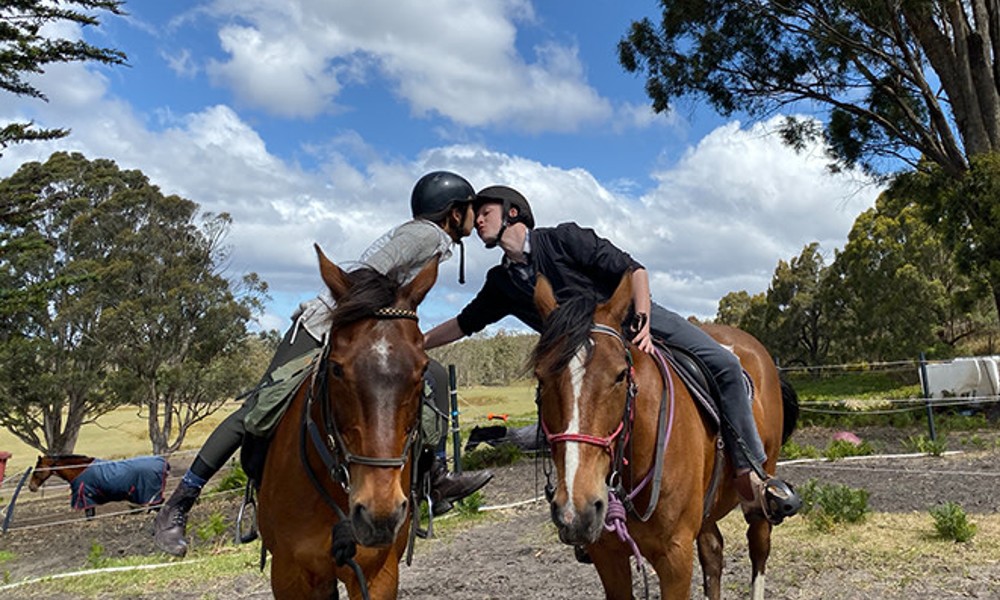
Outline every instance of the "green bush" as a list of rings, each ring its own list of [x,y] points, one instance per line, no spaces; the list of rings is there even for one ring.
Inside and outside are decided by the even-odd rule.
[[[875,454],[875,450],[869,442],[865,441],[857,445],[845,440],[834,440],[828,446],[823,454],[825,458],[832,460],[836,460],[851,456],[863,456]]]
[[[209,542],[218,538],[226,533],[228,526],[225,518],[220,512],[214,512],[208,518],[197,526],[196,531],[198,538],[205,542]]]
[[[519,462],[524,456],[524,452],[514,444],[504,443],[496,447],[486,446],[481,446],[475,450],[465,453],[461,456],[462,468],[469,471],[480,470],[491,467],[507,466]]]
[[[930,514],[934,518],[937,535],[944,539],[959,542],[966,542],[972,540],[978,527],[974,524],[969,522],[965,512],[959,504],[948,501],[944,504],[930,509]]]
[[[100,544],[96,542],[92,542],[86,559],[86,564],[91,568],[98,569],[107,566],[108,562],[108,558],[104,552],[104,547]]]
[[[483,497],[480,491],[476,491],[458,502],[455,507],[456,512],[463,516],[469,516],[478,513],[484,503]]]
[[[798,489],[803,502],[802,513],[814,529],[824,532],[833,531],[839,523],[863,523],[868,513],[868,490],[856,489],[841,484],[819,484],[816,479],[810,479]]]
[[[216,492],[234,490],[241,490],[245,488],[248,478],[238,461],[223,477],[218,484],[212,490]]]
[[[802,446],[793,440],[790,440],[782,446],[780,453],[781,457],[788,460],[803,459],[812,459],[819,458],[823,455],[815,446],[809,445]]]
[[[910,436],[904,443],[905,446],[913,451],[932,455],[933,456],[941,456],[946,450],[946,442],[942,439],[932,440],[922,434],[915,436]]]

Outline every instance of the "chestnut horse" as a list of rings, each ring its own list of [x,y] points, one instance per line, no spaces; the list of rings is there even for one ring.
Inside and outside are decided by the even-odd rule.
[[[395,598],[398,590],[398,564],[407,544],[406,526],[410,521],[412,452],[417,451],[418,420],[424,371],[428,362],[415,310],[437,278],[437,259],[432,259],[411,282],[400,287],[393,272],[387,277],[365,268],[347,274],[328,259],[317,246],[321,274],[336,303],[324,349],[313,373],[296,392],[271,441],[262,476],[259,498],[259,527],[265,548],[272,553],[271,586],[276,599],[337,598],[337,580],[343,581],[351,598]],[[354,570],[347,561],[356,549]]]
[[[80,454],[38,456],[29,484],[29,490],[36,491],[53,475],[60,477],[69,484],[71,492],[71,507],[85,511],[88,518],[94,517],[96,505],[114,501],[127,501],[136,506],[156,507],[163,503],[163,490],[170,467],[165,458],[158,456],[143,456],[117,460],[103,460]]]
[[[547,323],[532,360],[539,386],[540,421],[551,447],[557,482],[550,488],[551,514],[562,542],[584,548],[597,569],[607,598],[624,599],[633,598],[630,557],[640,554],[658,573],[662,599],[689,598],[695,540],[704,576],[703,587],[706,598],[720,598],[723,540],[717,522],[739,504],[730,462],[718,460],[717,432],[714,423],[702,413],[673,369],[665,382],[655,359],[628,342],[621,328],[633,300],[629,275],[625,276],[610,300],[598,306],[570,302],[557,307],[551,286],[541,275],[535,289],[535,303]],[[782,385],[774,363],[765,348],[749,334],[729,327],[709,325],[703,329],[724,346],[732,347],[754,383],[753,411],[768,457],[764,468],[772,474],[780,448],[793,426],[798,404],[791,387]],[[771,523],[752,511],[745,515],[753,575],[753,598],[762,599],[765,567],[770,550]],[[665,440],[660,485],[652,484],[658,439]],[[789,430],[784,432],[785,402],[789,410]],[[715,474],[717,463],[726,465]]]

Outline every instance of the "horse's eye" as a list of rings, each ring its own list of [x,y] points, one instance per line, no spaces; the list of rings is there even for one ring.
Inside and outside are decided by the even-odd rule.
[[[625,381],[627,374],[627,369],[623,369],[618,375],[616,378],[615,383],[617,384],[622,382]]]
[[[336,377],[341,379],[344,375],[344,371],[343,366],[339,363],[331,361],[330,363],[330,367],[331,373]]]

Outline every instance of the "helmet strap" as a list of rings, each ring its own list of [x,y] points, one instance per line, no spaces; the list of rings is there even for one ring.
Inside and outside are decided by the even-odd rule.
[[[464,243],[460,238],[457,242],[459,247],[460,255],[459,270],[459,274],[458,283],[465,285],[465,264],[466,260]]]

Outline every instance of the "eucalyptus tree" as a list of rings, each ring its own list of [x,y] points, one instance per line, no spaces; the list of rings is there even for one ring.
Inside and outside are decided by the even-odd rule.
[[[234,283],[222,274],[226,249],[222,242],[231,222],[227,215],[199,215],[196,203],[176,196],[166,196],[138,170],[121,171],[112,160],[88,160],[80,154],[55,153],[44,163],[28,163],[0,184],[0,196],[33,218],[0,223],[5,241],[33,240],[34,252],[0,256],[0,273],[5,285],[36,285],[36,293],[0,329],[0,391],[10,409],[0,412],[0,423],[26,442],[48,452],[71,452],[82,424],[122,404],[137,404],[146,416],[154,452],[178,448],[189,428],[218,408],[239,389],[252,385],[256,366],[243,358],[248,326],[267,288],[253,273]]]
[[[780,112],[809,113],[809,118],[788,117],[780,131],[786,142],[800,148],[815,138],[823,141],[836,169],[858,167],[878,176],[890,176],[906,167],[931,178],[918,177],[911,185],[925,184],[925,191],[913,197],[938,207],[923,213],[961,251],[962,243],[975,248],[962,264],[966,272],[982,274],[992,286],[995,304],[1000,308],[1000,194],[996,194],[1000,145],[1000,6],[995,0],[940,2],[932,0],[812,0],[775,2],[756,0],[660,0],[661,13],[658,24],[647,18],[634,22],[619,44],[619,60],[627,71],[643,73],[654,110],[663,112],[684,97],[703,99],[723,115],[742,113],[755,118]]]
[[[26,96],[46,101],[47,97],[31,79],[32,75],[43,73],[48,65],[69,62],[95,62],[110,65],[125,64],[127,56],[117,49],[95,46],[83,40],[52,36],[52,25],[75,25],[81,28],[100,26],[100,13],[123,15],[123,0],[7,0],[0,3],[0,90],[19,96]],[[0,122],[0,150],[12,144],[29,141],[61,138],[69,134],[68,130],[60,128],[36,128],[32,122]]]

